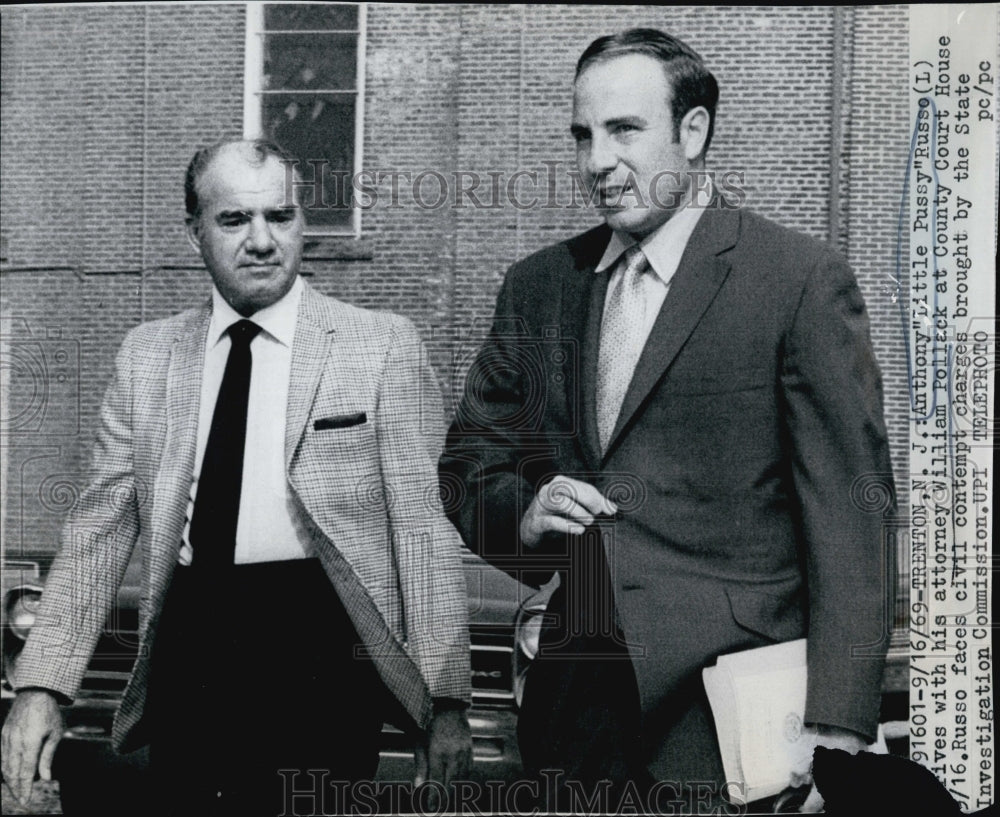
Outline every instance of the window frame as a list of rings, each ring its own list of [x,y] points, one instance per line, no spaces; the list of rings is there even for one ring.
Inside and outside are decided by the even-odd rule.
[[[264,48],[264,2],[245,2],[245,24],[243,118],[243,139],[254,139],[264,137],[262,119],[262,98],[268,91],[263,88]],[[367,3],[324,3],[321,5],[354,5],[358,12],[356,30],[338,29],[312,33],[353,34],[357,35],[355,85],[353,91],[340,89],[318,91],[324,93],[355,95],[353,178],[357,178],[363,168],[363,161],[367,10]],[[361,209],[352,195],[350,227],[306,227],[306,237],[360,238],[362,233]],[[286,94],[290,91],[282,89],[273,92]],[[315,88],[307,93],[318,93]]]

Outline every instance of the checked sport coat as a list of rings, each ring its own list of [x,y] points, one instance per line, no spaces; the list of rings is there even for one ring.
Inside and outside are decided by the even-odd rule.
[[[460,538],[443,513],[435,474],[444,431],[440,391],[414,326],[401,316],[356,308],[318,293],[307,285],[300,303],[292,356],[285,438],[286,473],[297,523],[309,533],[312,544],[388,689],[419,727],[429,724],[433,697],[471,699],[466,593],[460,558]],[[142,556],[139,655],[115,721],[113,743],[123,752],[144,744],[142,721],[150,652],[161,607],[178,558],[194,467],[202,371],[211,304],[133,328],[123,343],[102,408],[89,483],[65,521],[60,551],[50,571],[37,620],[14,672],[15,688],[45,687],[72,699],[76,695],[136,544]]]

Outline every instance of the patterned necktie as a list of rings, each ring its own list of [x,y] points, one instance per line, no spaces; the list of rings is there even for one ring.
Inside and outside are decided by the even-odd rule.
[[[606,450],[637,362],[642,352],[644,335],[646,301],[643,275],[649,267],[648,259],[637,245],[626,251],[626,269],[609,298],[603,315],[600,333],[596,403],[599,439],[602,452]]]
[[[231,324],[228,330],[232,343],[217,399],[201,468],[189,536],[193,552],[192,567],[196,566],[202,574],[215,573],[232,565],[234,560],[242,478],[252,357],[249,344],[262,328],[247,319]]]

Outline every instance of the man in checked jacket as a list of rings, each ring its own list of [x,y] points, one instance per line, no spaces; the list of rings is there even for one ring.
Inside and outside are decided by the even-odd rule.
[[[211,298],[198,308],[134,328],[123,344],[103,406],[89,486],[69,515],[36,621],[13,678],[18,693],[3,731],[3,775],[24,802],[37,768],[46,778],[63,727],[58,704],[74,698],[135,546],[144,560],[139,654],[114,725],[113,743],[122,752],[150,743],[153,805],[169,813],[282,814],[290,791],[313,787],[306,770],[328,771],[322,782],[370,780],[376,771],[382,720],[401,720],[418,734],[416,780],[447,782],[468,772],[472,744],[465,710],[471,697],[466,597],[457,534],[445,517],[436,490],[436,469],[443,433],[441,397],[415,329],[405,318],[355,308],[316,292],[298,276],[303,244],[303,213],[286,195],[287,159],[275,145],[257,141],[225,143],[196,153],[185,178],[189,235],[215,283]]]

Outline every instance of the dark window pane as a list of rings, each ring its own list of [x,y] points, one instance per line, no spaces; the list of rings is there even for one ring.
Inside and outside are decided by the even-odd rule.
[[[265,29],[270,30],[356,30],[358,25],[358,8],[356,4],[334,5],[296,4],[265,5]]]
[[[353,95],[293,94],[276,93],[262,95],[263,126],[267,135],[299,160],[298,171],[306,183],[302,190],[307,224],[312,228],[351,227],[351,178],[354,166],[355,99]]]
[[[291,34],[287,35],[268,35],[264,37],[264,66],[263,89],[297,89],[354,90],[356,86],[357,39],[355,35],[317,34]]]

